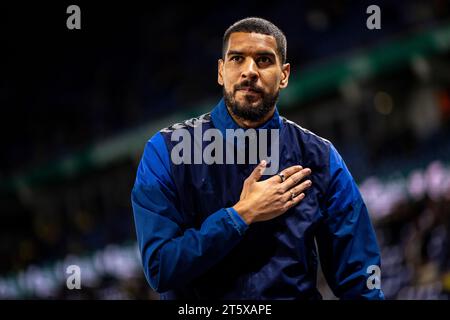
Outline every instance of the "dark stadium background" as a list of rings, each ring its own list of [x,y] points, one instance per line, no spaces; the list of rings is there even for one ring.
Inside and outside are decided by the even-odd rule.
[[[154,3],[72,1],[74,2],[1,4],[0,104],[1,108],[0,211],[0,299],[159,299],[145,281],[137,253],[130,195],[136,169],[146,140],[163,127],[211,109],[221,96],[221,88],[216,84],[217,60],[221,51],[221,38],[225,29],[236,20],[249,16],[260,16],[271,20],[285,32],[288,40],[288,59],[293,68],[289,88],[280,95],[280,113],[335,143],[358,182],[371,214],[382,251],[382,286],[388,299],[449,299],[450,288],[450,1],[412,1],[278,1],[270,4],[257,1],[199,4],[167,1]],[[65,268],[72,264],[80,265],[82,290],[67,290]],[[381,7],[381,30],[368,30],[366,9],[371,3]],[[68,30],[66,9],[72,3],[81,7],[81,30]],[[334,298],[321,277],[318,284],[325,298]]]

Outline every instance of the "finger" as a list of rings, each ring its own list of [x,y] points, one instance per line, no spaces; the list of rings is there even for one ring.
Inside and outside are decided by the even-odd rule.
[[[296,185],[306,177],[311,174],[311,169],[307,168],[306,168],[292,175],[288,178],[281,185],[282,189],[282,193],[287,191]]]
[[[292,196],[293,193],[295,197],[307,190],[312,184],[311,180],[307,180],[288,190],[282,196],[284,200],[288,201]]]
[[[303,167],[299,165],[294,165],[296,166],[292,166],[281,171],[280,174],[283,174],[285,178],[286,179],[297,172],[298,172],[303,169]],[[280,177],[278,175],[274,175],[269,179],[267,180],[271,180],[274,182],[280,183],[281,181]]]
[[[305,180],[305,181],[290,189],[289,191],[297,195],[307,190],[312,184],[311,180]]]
[[[305,193],[301,193],[295,197],[294,198],[291,202],[292,202],[292,206],[290,207],[294,207],[295,206],[302,201],[305,197],[306,196]]]
[[[285,209],[288,210],[293,207],[299,204],[305,197],[305,193],[301,193],[292,199],[290,198],[287,202],[286,200]]]
[[[262,160],[255,168],[252,172],[249,177],[248,176],[249,181],[254,182],[259,181],[266,167],[267,163],[265,160]]]
[[[300,203],[300,201],[301,201],[305,198],[305,194],[303,193],[301,193],[298,195],[293,199],[292,200],[289,196],[289,200],[286,201],[283,208],[284,208],[284,211],[286,211],[294,207]]]

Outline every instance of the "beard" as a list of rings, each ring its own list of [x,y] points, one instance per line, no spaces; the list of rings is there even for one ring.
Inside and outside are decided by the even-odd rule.
[[[235,86],[231,92],[227,92],[223,86],[223,91],[224,99],[227,107],[234,115],[242,119],[250,121],[258,121],[264,119],[273,109],[279,97],[279,90],[273,94],[268,94],[258,87],[248,81],[244,81],[240,84]],[[250,95],[244,95],[244,102],[240,102],[236,101],[235,96],[236,92],[244,87],[249,88],[259,93],[260,97],[259,102],[255,104],[256,100]]]

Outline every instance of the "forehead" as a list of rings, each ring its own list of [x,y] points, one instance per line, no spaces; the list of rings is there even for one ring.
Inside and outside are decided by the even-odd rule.
[[[259,51],[272,51],[275,55],[277,47],[276,39],[272,36],[263,34],[255,33],[237,32],[231,34],[229,38],[227,51],[232,50],[240,51],[244,52]]]

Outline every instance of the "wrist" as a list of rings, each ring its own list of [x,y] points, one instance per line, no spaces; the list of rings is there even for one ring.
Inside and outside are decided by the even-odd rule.
[[[241,217],[245,222],[248,226],[249,225],[252,223],[253,223],[253,216],[251,212],[249,207],[244,203],[241,201],[240,201],[232,207]]]

